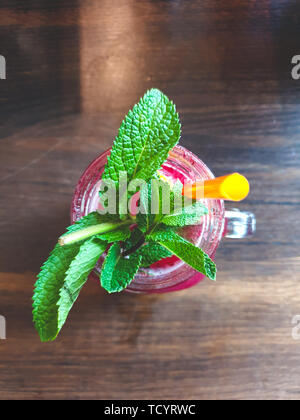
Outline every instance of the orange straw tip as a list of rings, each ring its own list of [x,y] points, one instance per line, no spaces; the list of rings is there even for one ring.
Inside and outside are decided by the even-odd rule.
[[[216,178],[193,183],[184,186],[182,194],[188,197],[196,199],[206,198],[209,199],[221,199],[233,201],[240,201],[247,197],[250,189],[248,180],[242,175],[238,173],[234,173],[232,174],[223,176]]]
[[[223,198],[228,200],[235,201],[240,201],[244,199],[248,196],[250,188],[248,180],[242,175],[238,173],[234,173],[224,177],[223,181],[220,184],[220,191]]]

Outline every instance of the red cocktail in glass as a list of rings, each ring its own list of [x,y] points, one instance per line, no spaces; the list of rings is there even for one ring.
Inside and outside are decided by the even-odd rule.
[[[203,280],[204,276],[174,256],[160,261],[145,269],[141,269],[126,290],[130,292],[143,293],[160,293],[181,290],[190,287]],[[225,218],[224,200],[203,199],[203,203],[208,208],[209,214],[203,217],[198,225],[186,227],[181,230],[180,234],[204,250],[213,259],[224,232]],[[92,162],[81,177],[76,188],[71,207],[71,222],[73,223],[89,213],[96,210],[99,205],[99,186],[101,178],[110,149]],[[181,146],[176,146],[170,153],[168,158],[160,172],[166,177],[174,181],[178,179],[183,183],[214,178],[213,174],[201,160],[191,152]],[[96,275],[100,272],[103,259],[101,258],[95,269]]]

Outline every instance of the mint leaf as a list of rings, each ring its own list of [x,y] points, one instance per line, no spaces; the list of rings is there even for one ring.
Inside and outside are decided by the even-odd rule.
[[[33,297],[33,317],[36,328],[40,336],[42,342],[50,341],[56,338],[58,331],[58,310],[57,303],[60,297],[59,293],[63,286],[66,273],[72,261],[78,252],[79,248],[78,244],[62,247],[57,244],[47,260],[43,265],[39,274],[35,285],[35,289]]]
[[[136,174],[135,178],[139,179],[148,180],[154,176],[158,169],[160,169],[163,164],[166,160],[168,156],[168,153],[164,155],[163,159],[159,152],[156,153],[158,154],[151,159],[153,160],[148,161],[145,165],[145,166],[140,167],[140,168]],[[177,142],[168,150],[170,151],[177,143]]]
[[[126,226],[121,226],[117,229],[109,232],[97,235],[95,236],[98,238],[102,240],[104,240],[110,243],[118,241],[125,241],[131,235],[131,231],[129,227],[129,226],[124,225]]]
[[[106,249],[107,243],[96,238],[92,238],[84,242],[81,246],[78,253],[71,263],[65,277],[63,286],[60,290],[60,298],[57,304],[58,316],[58,323],[57,334],[64,324],[71,309],[78,297],[80,292],[88,277],[88,276],[94,268],[100,257]]]
[[[167,159],[169,151],[178,143],[180,136],[180,127],[179,118],[175,106],[163,93],[156,89],[150,89],[144,96],[136,106],[130,111],[122,123],[117,137],[114,143],[103,174],[103,178],[109,178],[118,182],[120,171],[127,171],[128,181],[135,178],[149,180]]]
[[[197,224],[200,220],[202,216],[208,214],[208,209],[199,201],[187,207],[184,207],[180,210],[178,210],[173,213],[169,215],[164,216],[161,221],[165,224],[169,226],[173,226],[182,227],[189,225],[193,225]]]
[[[147,243],[144,243],[145,239],[143,232],[142,232],[137,228],[132,231],[130,238],[126,241],[123,248],[127,251],[131,249],[137,245],[141,242],[136,251],[132,252],[132,255],[137,255],[142,257],[141,263],[141,267],[148,267],[154,263],[164,258],[172,256],[172,253],[158,243],[151,240]]]
[[[137,215],[136,221],[140,230],[145,233],[149,230],[150,226],[154,223],[155,219],[155,214],[151,214],[151,202],[152,196],[151,191],[151,182],[150,182],[142,188],[140,192],[140,211]]]
[[[162,180],[152,179],[151,181],[144,185],[140,192],[140,211],[137,215],[137,223],[139,227],[144,233],[147,232],[154,223],[158,223],[162,219],[165,214],[169,215],[172,210],[173,210],[174,206],[173,194],[168,183]]]
[[[184,226],[197,224],[200,220],[202,216],[208,213],[208,209],[199,201],[188,199],[182,195],[183,185],[178,179],[173,186],[171,193],[171,210],[170,214],[165,214],[160,221],[169,226],[184,227]]]
[[[174,254],[167,249],[163,246],[158,243],[153,241],[149,241],[149,242],[142,246],[133,254],[131,255],[140,255],[142,258],[141,263],[141,267],[148,267],[164,258],[170,257]]]
[[[161,228],[148,235],[149,239],[156,241],[193,268],[198,271],[202,273],[210,279],[215,281],[216,277],[216,268],[215,264],[205,252],[188,241],[181,237],[171,229],[167,227],[168,228]]]
[[[105,289],[110,293],[119,292],[126,288],[130,283],[139,269],[142,257],[138,255],[131,255],[128,257],[122,257],[121,252],[120,243],[114,243],[109,250],[105,260],[103,264],[100,276],[101,285]]]
[[[58,312],[57,303],[60,298],[60,291],[63,285],[66,273],[72,261],[79,251],[80,243],[69,245],[63,247],[58,244],[54,248],[46,262],[42,266],[36,282],[33,298],[33,319],[37,330],[40,336],[42,342],[54,340],[58,332]],[[97,212],[93,212],[68,227],[65,235],[100,223],[100,216]]]

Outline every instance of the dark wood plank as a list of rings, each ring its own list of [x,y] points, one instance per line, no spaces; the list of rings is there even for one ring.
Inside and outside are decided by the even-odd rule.
[[[172,1],[128,0],[29,1],[2,0],[0,7],[0,53],[7,58],[7,80],[0,80],[0,213],[1,217],[0,268],[0,315],[7,317],[7,341],[0,340],[0,399],[103,399],[107,398],[232,399],[298,399],[300,395],[300,369],[299,342],[292,339],[292,317],[300,313],[300,221],[300,118],[299,114],[300,82],[291,79],[291,57],[300,53],[298,40],[300,35],[300,5],[295,1]],[[69,321],[56,343],[40,344],[31,322],[31,301],[32,289],[39,267],[69,220],[69,205],[77,180],[88,163],[111,144],[124,113],[151,86],[161,88],[175,101],[181,116],[183,128],[182,144],[200,156],[218,176],[235,170],[247,174],[252,186],[251,195],[239,207],[257,214],[257,234],[248,241],[224,240],[217,254],[218,281],[215,285],[207,281],[191,290],[162,296],[106,295],[94,281],[89,282],[72,311]]]

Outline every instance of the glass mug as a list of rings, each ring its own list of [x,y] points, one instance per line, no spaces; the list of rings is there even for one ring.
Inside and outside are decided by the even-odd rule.
[[[225,211],[224,200],[208,199],[203,199],[203,202],[210,212],[201,218],[199,225],[183,227],[179,234],[201,248],[213,259],[223,236],[231,238],[246,238],[252,235],[255,230],[255,216],[251,213],[237,210]],[[132,282],[125,290],[129,292],[142,293],[162,293],[186,289],[200,282],[206,277],[174,256],[153,264],[150,268],[140,269]],[[110,150],[109,149],[90,164],[81,177],[76,187],[71,206],[71,222],[73,223],[93,211],[97,210],[99,203],[99,185]],[[194,154],[181,146],[175,146],[171,152],[161,171],[167,177],[179,178],[182,183],[215,178],[207,166]],[[93,272],[99,276],[103,257],[101,257]]]

